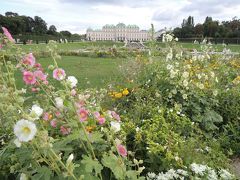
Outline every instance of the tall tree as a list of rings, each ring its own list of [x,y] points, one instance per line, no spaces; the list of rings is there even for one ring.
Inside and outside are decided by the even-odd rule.
[[[197,24],[194,28],[194,33],[196,37],[203,37],[204,31],[204,26],[201,24]]]
[[[47,30],[47,24],[41,17],[37,16],[35,16],[34,19],[34,25],[33,32],[38,35],[45,34],[46,34]]]
[[[60,34],[63,36],[67,37],[71,37],[71,33],[68,31],[60,31]]]
[[[56,35],[57,33],[57,28],[53,25],[51,25],[48,30],[47,34]]]

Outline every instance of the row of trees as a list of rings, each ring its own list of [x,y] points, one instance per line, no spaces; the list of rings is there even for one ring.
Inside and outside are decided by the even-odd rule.
[[[0,26],[3,26],[9,29],[10,32],[14,35],[48,35],[60,37],[64,37],[68,38],[73,37],[80,38],[80,35],[76,34],[71,34],[71,32],[67,31],[62,31],[58,32],[56,27],[54,25],[50,25],[48,29],[47,24],[40,16],[36,16],[33,18],[28,16],[22,15],[17,14],[19,13],[10,12],[6,12],[4,16],[0,14]]]
[[[199,23],[195,25],[194,22],[194,17],[190,16],[188,18],[183,20],[181,27],[178,27],[173,30],[173,32],[177,37],[182,38],[195,38],[199,37],[200,38],[204,37],[221,38],[240,38],[240,19],[238,19],[235,16],[232,20],[228,21],[224,21],[220,22],[216,20],[213,20],[212,17],[206,17],[206,18],[203,24]]]

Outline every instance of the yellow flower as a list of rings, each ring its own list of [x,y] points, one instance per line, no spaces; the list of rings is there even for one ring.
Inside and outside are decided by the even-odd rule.
[[[122,93],[118,93],[114,94],[115,98],[121,98],[122,97]]]
[[[114,93],[113,92],[109,92],[108,94],[109,96],[114,97]]]
[[[92,131],[97,127],[95,126],[86,126],[86,128],[85,128],[87,132],[92,133]]]
[[[232,81],[235,85],[240,83],[240,76],[238,76]]]
[[[127,88],[125,88],[122,92],[123,95],[125,96],[129,94],[129,92]]]

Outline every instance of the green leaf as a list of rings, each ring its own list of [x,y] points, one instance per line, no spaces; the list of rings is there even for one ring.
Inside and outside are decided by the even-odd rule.
[[[129,170],[129,172],[128,170],[126,174],[129,179],[134,180],[139,178],[137,178],[138,172],[137,171]]]
[[[198,122],[208,131],[210,131],[218,129],[218,128],[215,123],[219,123],[223,122],[223,120],[222,116],[218,114],[218,113],[213,110],[208,109],[202,114],[200,114],[193,116],[193,120],[196,122]]]
[[[125,179],[126,173],[126,167],[122,160],[112,153],[109,154],[111,155],[104,154],[103,157],[102,162],[104,166],[110,168],[113,173],[117,179]]]
[[[101,173],[102,168],[103,169],[102,165],[97,161],[99,160],[94,160],[90,157],[85,155],[83,155],[83,160],[80,162],[85,165],[85,168],[86,172],[91,173],[93,172],[93,169],[95,171],[96,175]]]
[[[92,134],[91,132],[90,141],[92,142],[96,142],[94,143],[99,142],[104,142],[104,140],[102,138],[103,136],[104,135],[99,132],[93,132]]]
[[[32,178],[32,180],[50,180],[52,176],[52,172],[51,171],[48,167],[44,166],[37,169],[37,174],[35,174]]]

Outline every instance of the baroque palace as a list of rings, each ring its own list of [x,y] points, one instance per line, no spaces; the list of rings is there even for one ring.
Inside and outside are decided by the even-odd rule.
[[[149,31],[145,30],[140,30],[140,28],[138,26],[134,25],[126,25],[122,23],[120,23],[115,26],[116,25],[106,25],[100,30],[94,30],[90,28],[88,29],[86,34],[87,36],[87,40],[93,41],[102,40],[121,41],[126,41],[124,40],[133,41],[146,41],[150,39],[151,37]]]

